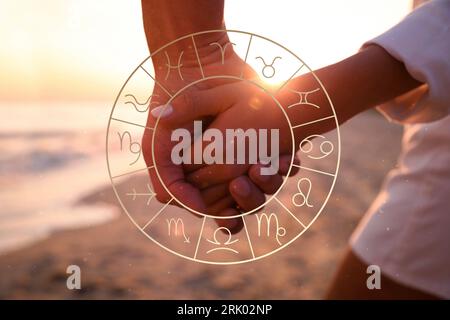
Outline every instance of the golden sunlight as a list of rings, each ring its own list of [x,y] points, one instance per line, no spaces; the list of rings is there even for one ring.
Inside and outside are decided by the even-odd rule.
[[[142,61],[148,54],[142,23],[139,0],[91,1],[85,0],[75,1],[43,0],[38,2],[30,0],[17,1],[8,0],[0,2],[0,12],[2,48],[0,52],[0,100],[6,101],[61,100],[111,100],[132,69]],[[359,1],[355,0],[337,1],[328,0],[302,1],[255,1],[226,1],[226,21],[228,29],[244,30],[265,36],[285,46],[297,54],[313,69],[336,61],[354,53],[363,42],[379,34],[399,21],[411,8],[411,0],[375,0]],[[268,81],[273,84],[288,78],[293,70],[283,70]]]

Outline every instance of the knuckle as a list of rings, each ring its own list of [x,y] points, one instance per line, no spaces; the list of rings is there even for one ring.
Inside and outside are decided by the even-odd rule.
[[[192,94],[188,91],[181,95],[180,100],[182,107],[191,109],[193,103],[192,100]]]
[[[185,93],[180,96],[180,103],[179,107],[183,109],[178,111],[188,110],[190,112],[192,112],[195,107],[196,104],[194,100],[195,100],[195,95],[192,90],[187,90]]]
[[[259,180],[260,174],[260,170],[262,166],[259,164],[255,164],[254,166],[253,164],[249,171],[249,176],[252,181],[257,182]]]
[[[169,202],[170,198],[170,197],[167,193],[163,192],[157,192],[155,196],[155,197],[158,201],[158,202],[162,203],[166,203]]]
[[[198,100],[196,92],[192,89],[189,89],[184,92],[178,96],[172,101],[172,105],[176,114],[177,114],[176,121],[178,122],[182,120],[182,122],[188,121],[192,119],[192,117],[197,115],[201,111],[199,108]]]

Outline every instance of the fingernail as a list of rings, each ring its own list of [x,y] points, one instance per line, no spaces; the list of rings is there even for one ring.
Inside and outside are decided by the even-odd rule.
[[[243,178],[239,178],[235,180],[234,185],[234,190],[236,193],[237,194],[242,197],[246,197],[250,195],[251,191],[249,183]]]
[[[168,105],[163,105],[156,107],[155,108],[151,110],[151,113],[154,118],[162,118],[166,117],[172,113],[173,112],[173,108],[171,104],[166,104]]]

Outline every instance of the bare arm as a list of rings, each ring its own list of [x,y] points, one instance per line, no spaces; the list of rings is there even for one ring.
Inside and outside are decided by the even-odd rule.
[[[224,1],[222,0],[157,0],[142,0],[142,6],[144,27],[148,45],[151,53],[168,43],[181,37],[192,33],[210,30],[221,30],[225,29],[224,16]],[[200,54],[204,59],[202,60],[203,64],[208,62],[206,58],[215,48],[208,45],[212,42],[224,43],[229,42],[226,33],[214,34],[196,39],[196,44]],[[178,55],[180,51],[191,45],[191,41],[178,41],[168,48],[168,55]],[[185,54],[183,58],[183,67],[187,68],[191,66],[197,67],[196,62],[196,58],[190,50],[185,50]],[[153,62],[156,66],[164,64],[166,60],[160,60],[164,57],[160,55],[152,58]]]
[[[342,123],[359,113],[383,103],[403,94],[423,84],[413,78],[406,69],[403,63],[397,60],[390,55],[382,48],[376,45],[371,45],[364,50],[346,59],[334,64],[315,71],[315,73],[321,81],[329,94],[337,115],[339,122]],[[297,78],[289,86],[293,88],[313,88],[316,82],[311,73]],[[319,100],[325,97],[321,96],[316,102],[319,106],[327,102]],[[333,128],[323,128],[319,131],[327,131]],[[303,117],[300,121],[304,122],[308,120]],[[316,131],[317,127],[311,129]],[[302,112],[302,117],[306,114]],[[285,105],[289,105],[288,101]]]
[[[223,18],[224,0],[185,0],[181,1],[177,0],[142,0],[142,4],[144,27],[149,47],[152,52],[168,42],[187,34],[208,30],[224,29],[225,26]]]

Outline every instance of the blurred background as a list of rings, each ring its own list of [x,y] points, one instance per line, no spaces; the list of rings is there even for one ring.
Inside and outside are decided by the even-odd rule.
[[[140,0],[57,1],[1,0],[0,6],[0,298],[288,298],[321,298],[343,253],[349,236],[377,193],[385,175],[395,164],[399,150],[402,128],[387,122],[375,112],[363,113],[342,127],[342,164],[336,187],[322,215],[309,231],[292,245],[271,257],[253,263],[229,267],[206,266],[183,260],[164,251],[144,238],[119,209],[111,189],[105,161],[105,135],[109,114],[120,87],[134,68],[149,55],[142,25]],[[410,0],[384,0],[234,1],[228,0],[225,11],[227,28],[252,32],[269,38],[292,50],[313,69],[338,61],[356,52],[362,44],[399,22],[413,8]],[[71,291],[66,288],[66,267],[71,264],[79,264],[83,271],[83,290]]]

